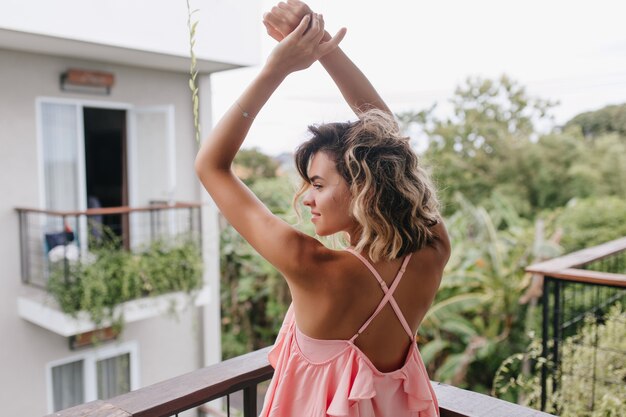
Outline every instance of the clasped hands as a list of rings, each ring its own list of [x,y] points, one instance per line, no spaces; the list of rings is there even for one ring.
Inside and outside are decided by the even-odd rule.
[[[275,70],[287,74],[307,68],[320,58],[336,49],[346,34],[346,28],[340,29],[332,39],[325,30],[323,16],[312,12],[306,4],[298,0],[288,0],[287,3],[281,2],[270,11],[264,15],[263,21],[269,35],[279,42],[268,58],[266,65]]]

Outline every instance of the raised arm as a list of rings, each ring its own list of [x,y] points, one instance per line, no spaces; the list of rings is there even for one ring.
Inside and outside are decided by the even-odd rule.
[[[391,113],[388,107],[367,78],[339,47],[319,60],[338,87],[345,100],[357,115],[365,110],[376,108]],[[312,13],[308,5],[299,0],[289,0],[285,2],[281,2],[270,11],[264,15],[264,23],[270,36],[279,41],[292,32],[305,15]],[[326,31],[321,42],[327,42],[332,38]]]
[[[308,16],[302,19],[298,27],[275,47],[261,71],[239,98],[224,115],[202,144],[195,161],[195,169],[200,180],[230,224],[265,258],[287,276],[293,277],[302,269],[300,264],[303,245],[315,240],[297,231],[279,218],[273,215],[263,204],[231,171],[231,164],[250,128],[254,118],[275,90],[290,73],[309,67],[313,62],[334,49],[345,35],[344,29],[328,42],[320,43],[324,30],[323,21],[317,16]]]

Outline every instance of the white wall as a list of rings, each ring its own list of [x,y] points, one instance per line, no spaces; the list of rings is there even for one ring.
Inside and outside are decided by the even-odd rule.
[[[187,26],[187,4],[185,0],[109,0],[105,1],[87,0],[1,0],[0,5],[0,28],[128,48],[181,56],[189,56],[189,34]],[[193,16],[200,22],[197,29],[195,52],[198,58],[249,66],[259,61],[261,20],[261,2],[257,0],[190,0],[192,8],[200,11]]]
[[[177,167],[178,186],[174,198],[185,201],[196,201],[200,199],[199,188],[193,167],[197,146],[194,139],[191,103],[187,75],[172,72],[149,70],[31,54],[0,49],[0,230],[4,231],[0,244],[0,353],[0,400],[3,416],[36,416],[47,414],[46,403],[45,364],[72,355],[67,340],[18,317],[17,310],[17,296],[24,291],[20,276],[20,259],[18,217],[14,207],[38,207],[43,204],[39,199],[39,192],[35,111],[35,101],[38,96],[120,102],[138,105],[174,104],[175,108]],[[121,339],[138,341],[141,363],[141,382],[143,386],[193,370],[202,365],[203,357],[198,346],[198,324],[192,320],[191,313],[186,313],[178,321],[167,317],[147,320],[129,325]],[[114,72],[116,83],[110,96],[98,96],[61,92],[59,86],[59,74],[69,67],[76,67]],[[202,110],[210,112],[210,107]]]

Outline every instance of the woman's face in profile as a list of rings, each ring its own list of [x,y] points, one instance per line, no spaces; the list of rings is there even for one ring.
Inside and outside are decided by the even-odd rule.
[[[309,190],[305,193],[303,201],[304,205],[310,208],[316,234],[320,236],[327,236],[343,231],[349,232],[355,228],[355,221],[350,215],[351,194],[347,183],[337,171],[334,161],[324,152],[318,152],[313,157],[309,166],[308,175],[310,181]]]

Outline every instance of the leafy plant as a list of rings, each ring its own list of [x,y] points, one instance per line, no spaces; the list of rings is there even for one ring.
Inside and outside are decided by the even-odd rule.
[[[202,286],[202,261],[200,251],[196,241],[189,236],[182,237],[174,241],[156,240],[140,251],[132,252],[121,249],[119,239],[108,232],[109,238],[97,245],[89,245],[95,248],[92,252],[77,262],[61,261],[51,264],[51,272],[48,284],[48,289],[64,312],[75,316],[82,311],[87,312],[94,323],[99,327],[111,324],[119,331],[123,326],[123,311],[115,308],[123,303],[137,298],[153,296],[178,291],[190,293]]]
[[[557,392],[548,392],[547,398],[546,411],[556,413],[563,417],[618,417],[625,407],[626,389],[624,382],[626,375],[626,363],[624,359],[626,352],[626,340],[623,336],[626,323],[626,313],[620,303],[616,303],[599,319],[591,315],[587,316],[584,324],[574,336],[565,339],[561,346],[561,360],[560,367],[562,375],[559,381]],[[496,373],[493,383],[493,395],[534,408],[540,408],[541,392],[541,368],[546,361],[541,355],[541,340],[530,334],[530,343],[525,353],[519,353],[512,355],[503,362]],[[536,363],[533,372],[527,374],[521,371],[521,365],[524,358],[531,358]],[[546,386],[551,389],[554,373],[550,372]]]
[[[562,243],[568,252],[582,249],[622,237],[626,235],[626,200],[615,197],[605,197],[573,201],[557,212],[556,225],[564,230]]]
[[[530,343],[524,353],[516,353],[508,357],[501,363],[496,372],[494,377],[491,395],[500,398],[527,406],[536,408],[540,408],[541,400],[541,370],[544,364],[550,366],[554,365],[541,356],[542,347],[541,340],[535,336],[534,331],[529,334]],[[524,364],[529,362],[535,364],[530,373],[524,371]],[[554,404],[556,402],[551,392],[547,397],[550,398],[549,404]],[[554,411],[550,405],[546,411]],[[550,388],[552,384],[548,383],[546,388]]]
[[[559,248],[546,242],[542,245],[533,246],[534,234],[531,223],[519,216],[508,201],[495,193],[490,201],[491,211],[475,206],[461,195],[456,196],[458,211],[446,220],[452,243],[453,250],[435,301],[426,315],[420,328],[421,341],[427,342],[421,348],[425,362],[434,372],[434,379],[460,386],[468,386],[475,390],[487,390],[491,382],[491,377],[503,359],[523,346],[524,340],[521,336],[533,314],[528,315],[526,306],[520,304],[518,299],[529,282],[523,268],[538,256],[547,252],[552,255],[559,253]]]

